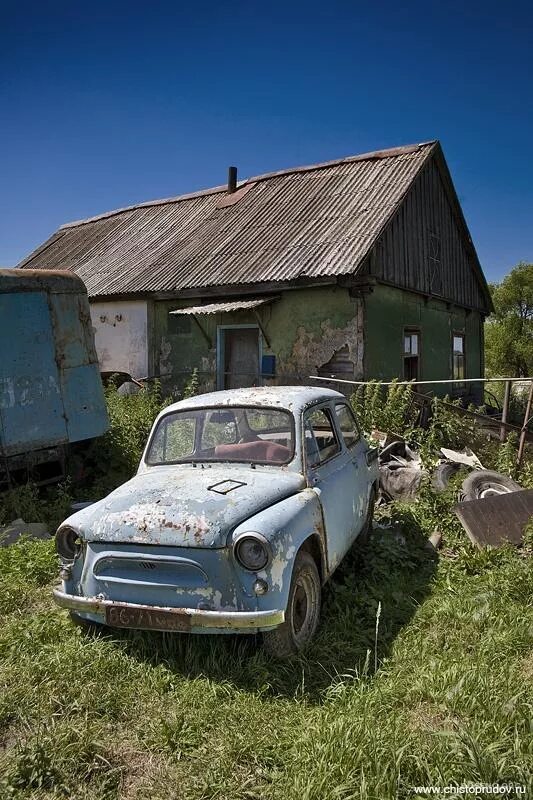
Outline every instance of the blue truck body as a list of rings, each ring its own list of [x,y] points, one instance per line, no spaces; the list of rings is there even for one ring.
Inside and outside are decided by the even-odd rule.
[[[108,429],[108,419],[96,352],[86,289],[80,278],[69,272],[21,270],[0,270],[0,447],[1,465],[5,468],[11,463],[20,464],[21,457],[53,450],[102,435]]]

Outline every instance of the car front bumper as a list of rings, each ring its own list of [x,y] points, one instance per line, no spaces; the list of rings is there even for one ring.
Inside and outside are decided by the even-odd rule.
[[[191,608],[172,608],[119,602],[98,597],[86,597],[69,594],[57,586],[53,591],[55,602],[61,607],[79,613],[103,617],[100,621],[105,624],[126,628],[174,631],[208,632],[212,631],[252,633],[277,627],[284,622],[284,610],[249,611],[215,610],[207,610]],[[139,619],[146,621],[140,624],[131,624],[132,620]],[[165,621],[159,627],[158,621]]]

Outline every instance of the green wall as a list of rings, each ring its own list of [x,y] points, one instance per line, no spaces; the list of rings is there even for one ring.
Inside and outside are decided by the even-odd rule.
[[[382,285],[377,285],[372,294],[365,297],[365,346],[364,369],[365,378],[388,379],[403,375],[403,331],[406,326],[420,329],[420,375],[422,379],[431,380],[452,378],[452,336],[454,332],[465,333],[466,377],[479,377],[482,373],[481,348],[482,349],[480,313],[455,307],[447,307],[446,303],[433,299],[427,301],[421,296]],[[434,386],[433,390],[439,394],[451,393],[450,388]]]
[[[277,383],[303,382],[322,365],[328,362],[335,352],[347,345],[354,372],[346,378],[361,379],[389,379],[403,376],[403,335],[405,326],[419,328],[421,338],[420,375],[425,380],[452,378],[452,332],[465,333],[467,378],[481,376],[481,354],[480,315],[433,299],[426,301],[419,295],[378,284],[372,293],[362,299],[352,299],[346,289],[339,287],[320,287],[286,291],[274,302],[258,307],[258,313],[271,347],[263,339],[263,352],[276,354]],[[197,317],[211,343],[209,345],[192,317],[180,318],[189,321],[190,332],[178,334],[172,332],[169,311],[189,305],[199,305],[198,301],[181,302],[175,301],[155,301],[150,316],[152,374],[161,375],[164,388],[168,391],[181,389],[194,368],[198,368],[204,389],[215,389],[217,325],[257,325],[257,319],[251,310]],[[431,387],[440,394],[452,393],[449,387]]]
[[[263,339],[263,353],[275,353],[279,382],[303,381],[323,363],[328,361],[336,350],[348,344],[354,364],[354,374],[362,375],[362,302],[350,298],[347,290],[339,287],[318,287],[284,292],[277,301],[256,308],[269,341],[270,349]],[[159,301],[154,304],[153,321],[152,358],[155,374],[161,374],[166,389],[180,388],[195,366],[203,376],[205,387],[212,386],[216,365],[217,325],[257,325],[257,319],[252,311],[245,311],[199,316],[198,319],[211,342],[210,347],[194,320],[190,318],[190,334],[172,334],[169,311],[182,307],[198,305],[198,301],[182,302],[177,301]]]

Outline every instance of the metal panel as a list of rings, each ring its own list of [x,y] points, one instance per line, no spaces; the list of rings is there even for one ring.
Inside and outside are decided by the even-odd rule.
[[[516,544],[521,544],[525,527],[533,517],[533,490],[529,489],[487,498],[459,503],[453,509],[466,531],[471,541],[479,547],[501,545],[506,541]]]
[[[254,184],[238,202],[224,208],[216,208],[223,188],[167,201],[141,205],[62,228],[20,265],[27,268],[73,269],[85,282],[91,296],[157,291],[173,291],[183,288],[289,280],[299,277],[314,277],[352,273],[398,205],[418,171],[433,151],[435,143],[427,143],[254,178],[246,182]]]
[[[63,400],[67,422],[68,440],[74,442],[93,438],[102,435],[108,429],[108,420],[98,364],[91,363],[62,370],[61,376]]]
[[[184,308],[169,312],[172,315],[206,315],[241,310],[252,309],[261,305],[272,302],[273,298],[258,299],[243,301],[228,302],[207,304],[202,306],[197,306]]]
[[[447,269],[442,292],[449,301],[491,311],[489,294],[438,143],[428,142],[255,177],[243,183],[228,203],[224,186],[163,201],[142,204],[64,226],[20,265],[25,268],[53,268],[73,270],[85,281],[90,296],[127,295],[150,292],[175,292],[186,289],[325,278],[357,274],[374,247],[371,264],[383,280],[430,294],[436,287],[429,266],[431,233],[439,233],[439,258]]]
[[[16,276],[0,271],[0,312],[3,328],[8,334],[0,338],[0,452],[4,455],[14,455],[102,435],[109,426],[92,331],[88,302],[83,284],[77,276],[45,272],[18,272]]]
[[[14,294],[0,294],[0,316],[3,328],[9,334],[0,337],[0,407],[1,429],[0,451],[7,456],[39,448],[66,442],[68,437],[61,393],[61,383],[55,357],[54,339],[46,294],[40,291]]]

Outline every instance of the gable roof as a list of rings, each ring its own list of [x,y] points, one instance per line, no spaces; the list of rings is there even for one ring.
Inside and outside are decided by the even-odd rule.
[[[150,293],[167,293],[204,288],[324,278],[355,274],[376,241],[401,204],[421,169],[440,147],[438,142],[426,142],[258,176],[240,183],[235,194],[228,194],[226,185],[178,197],[144,203],[64,225],[20,264],[19,268],[72,270],[84,280],[90,297],[120,296]]]

